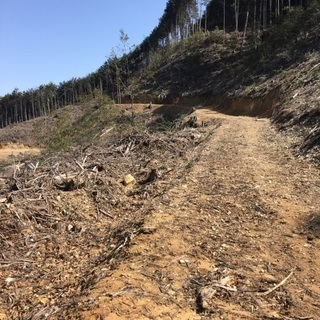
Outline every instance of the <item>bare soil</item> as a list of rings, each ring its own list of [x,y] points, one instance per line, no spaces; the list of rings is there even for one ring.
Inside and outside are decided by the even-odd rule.
[[[135,237],[124,261],[107,278],[102,278],[87,295],[100,303],[98,308],[81,313],[85,319],[182,319],[314,319],[320,318],[319,289],[320,246],[319,233],[319,169],[302,159],[293,158],[289,150],[288,141],[275,132],[267,119],[225,116],[208,110],[197,111],[199,117],[220,119],[221,125],[210,139],[198,151],[198,159],[189,172],[175,181],[174,187],[168,192],[166,201],[158,203],[144,223],[154,232]],[[270,293],[265,293],[288,276],[292,275],[285,283]]]
[[[23,156],[28,155],[38,155],[42,152],[40,148],[29,147],[22,144],[12,143],[8,143],[10,144],[0,145],[0,161],[7,161],[11,157]]]
[[[4,293],[0,295],[0,319],[197,319],[320,319],[320,202],[319,198],[320,186],[319,167],[304,158],[293,156],[290,150],[291,140],[277,132],[268,119],[228,116],[206,108],[194,112],[200,122],[206,125],[201,132],[201,141],[188,150],[188,157],[175,158],[176,167],[164,177],[148,184],[150,188],[162,186],[161,195],[144,199],[144,205],[131,216],[131,222],[139,232],[125,231],[119,234],[119,241],[111,244],[98,238],[108,224],[91,217],[94,205],[82,190],[61,193],[59,201],[72,207],[74,212],[91,220],[91,227],[72,236],[63,234],[70,256],[60,256],[61,262],[66,263],[63,268],[56,264],[57,274],[54,282],[47,281],[44,272],[50,274],[55,270],[49,270],[48,265],[55,254],[63,251],[63,242],[56,248],[53,237],[42,242],[46,235],[32,240],[31,231],[24,231],[23,237],[28,241],[34,241],[34,250],[39,252],[39,258],[47,251],[39,284],[43,288],[42,293],[28,290],[27,283],[37,279],[16,279],[14,266],[0,261],[1,285]],[[30,310],[23,312],[17,298],[22,287],[26,290],[25,305],[33,305],[37,312]],[[82,250],[79,240],[84,232],[92,232],[90,242],[81,245],[91,247],[91,251]],[[79,269],[79,264],[91,260],[96,262],[85,270]],[[28,269],[28,262],[35,252],[29,252],[29,256],[20,256]],[[114,250],[107,257],[100,254],[108,249]],[[57,305],[57,301],[63,298],[66,305]],[[54,290],[61,292],[59,297],[50,293]],[[70,231],[75,224],[70,215]],[[20,314],[11,311],[19,305]],[[132,205],[136,198],[127,198]],[[10,239],[2,237],[8,246]],[[125,213],[124,206],[118,217]],[[4,219],[4,210],[0,217]],[[6,258],[3,251],[2,260]]]

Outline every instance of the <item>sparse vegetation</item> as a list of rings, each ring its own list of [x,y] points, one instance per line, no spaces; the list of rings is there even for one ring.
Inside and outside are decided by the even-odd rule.
[[[46,146],[47,150],[52,152],[64,150],[75,145],[83,146],[94,142],[106,127],[111,126],[116,122],[120,112],[109,98],[97,91],[94,99],[85,101],[78,105],[67,107],[62,112],[60,111],[54,112],[48,117],[42,121],[35,122],[34,130],[41,145]]]

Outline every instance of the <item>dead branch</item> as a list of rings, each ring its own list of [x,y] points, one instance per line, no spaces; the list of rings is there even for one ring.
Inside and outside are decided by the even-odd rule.
[[[218,288],[233,292],[237,292],[238,291],[237,288],[230,287],[218,284],[213,284],[212,286],[216,288]]]
[[[277,289],[282,286],[290,279],[294,272],[294,270],[292,270],[289,275],[285,278],[279,283],[274,287],[270,289],[265,292],[261,293],[259,293],[260,296],[264,296],[268,295]]]
[[[101,213],[106,216],[112,219],[115,219],[113,218],[115,217],[101,209],[97,208],[97,212],[100,213]]]

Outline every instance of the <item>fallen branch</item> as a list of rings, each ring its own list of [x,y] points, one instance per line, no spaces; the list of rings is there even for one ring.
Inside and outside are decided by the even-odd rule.
[[[237,288],[230,287],[218,284],[211,285],[213,286],[213,287],[222,289],[233,292],[237,292],[238,291]]]
[[[84,171],[85,170],[82,164],[79,163],[79,160],[78,162],[75,158],[74,160],[78,166],[79,166],[82,171]]]
[[[21,259],[14,261],[4,260],[0,260],[0,264],[4,264],[9,265],[18,264],[31,263],[35,264],[36,262],[32,260],[26,259]]]
[[[304,317],[300,317],[296,316],[292,318],[290,317],[285,317],[282,319],[289,320],[312,320],[315,318],[311,316],[310,318],[310,316]]]
[[[320,63],[317,63],[316,65],[312,67],[309,71],[309,75],[310,73],[310,72],[319,66],[320,66]]]
[[[265,296],[271,293],[277,289],[281,286],[283,285],[290,279],[294,272],[294,270],[292,270],[289,275],[285,278],[279,283],[274,287],[270,289],[265,292],[258,294],[261,296]]]
[[[115,217],[101,209],[97,208],[97,212],[100,213],[101,213],[106,216],[112,219],[115,219],[113,218]]]

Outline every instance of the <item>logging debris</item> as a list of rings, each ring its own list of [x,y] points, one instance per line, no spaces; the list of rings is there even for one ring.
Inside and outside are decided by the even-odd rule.
[[[185,130],[153,133],[145,132],[132,132],[116,140],[97,146],[92,145],[84,149],[76,148],[44,158],[40,162],[26,161],[13,163],[0,179],[0,268],[4,281],[2,285],[1,301],[8,306],[7,312],[11,319],[42,319],[58,315],[67,318],[91,306],[94,302],[88,301],[87,305],[78,305],[78,298],[89,290],[104,275],[106,276],[125,255],[125,249],[137,234],[152,232],[152,228],[146,228],[143,224],[144,218],[152,208],[156,201],[160,201],[172,184],[171,172],[182,175],[190,162],[192,151],[204,140],[205,130],[194,128],[186,128]]]

